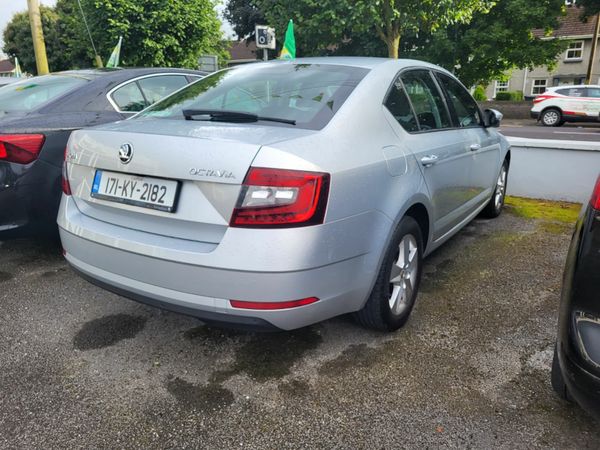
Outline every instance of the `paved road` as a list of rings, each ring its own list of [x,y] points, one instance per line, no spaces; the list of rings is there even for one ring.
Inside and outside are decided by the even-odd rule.
[[[532,221],[505,214],[495,221],[476,220],[426,261],[425,275],[416,308],[406,327],[395,334],[369,333],[344,317],[291,333],[253,334],[213,329],[194,319],[140,305],[92,286],[75,275],[66,265],[57,248],[27,240],[0,242],[0,448],[160,448],[276,448],[600,448],[600,428],[577,407],[559,400],[550,389],[549,376],[562,271],[571,228]]]
[[[567,124],[561,127],[544,127],[531,120],[525,121],[503,121],[500,131],[505,135],[519,137],[537,139],[568,140],[600,142],[600,124],[587,124],[583,125]]]

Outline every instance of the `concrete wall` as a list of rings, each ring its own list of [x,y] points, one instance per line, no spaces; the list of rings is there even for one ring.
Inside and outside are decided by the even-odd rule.
[[[511,164],[508,183],[508,195],[551,200],[559,200],[583,203],[589,201],[595,182],[600,172],[600,143],[592,142],[543,140],[507,137],[512,146],[511,157]]]

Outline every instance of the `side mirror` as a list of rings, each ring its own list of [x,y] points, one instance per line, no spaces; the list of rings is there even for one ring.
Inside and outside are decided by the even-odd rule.
[[[487,127],[499,127],[501,121],[503,117],[502,113],[494,109],[486,109],[484,112],[484,125],[487,129]]]

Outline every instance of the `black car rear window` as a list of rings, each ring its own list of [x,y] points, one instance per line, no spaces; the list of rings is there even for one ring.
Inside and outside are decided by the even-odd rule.
[[[221,71],[208,76],[196,82],[145,110],[141,116],[184,120],[183,109],[230,111],[249,113],[264,117],[271,117],[295,121],[296,125],[268,122],[271,126],[291,126],[310,129],[321,129],[329,122],[368,71],[362,68],[338,65],[274,63],[266,65],[259,64]]]
[[[46,75],[23,80],[0,88],[0,111],[9,112],[29,112],[73,89],[88,82],[86,78],[62,75]]]

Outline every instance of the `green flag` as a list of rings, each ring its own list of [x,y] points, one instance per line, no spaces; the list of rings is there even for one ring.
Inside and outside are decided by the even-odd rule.
[[[122,41],[122,36],[120,36],[119,39],[118,43],[114,49],[106,65],[107,68],[114,68],[118,67],[120,58],[120,54]]]
[[[296,47],[294,33],[294,29],[293,20],[290,19],[288,25],[287,30],[285,35],[285,39],[284,43],[279,59],[285,59],[290,60],[295,59],[296,55]]]
[[[23,76],[21,68],[19,63],[18,58],[15,57],[15,62],[14,67],[15,65],[14,72],[14,76],[18,78],[22,77]]]

